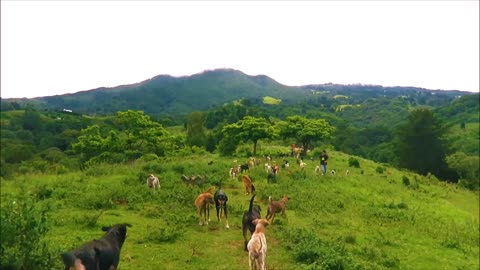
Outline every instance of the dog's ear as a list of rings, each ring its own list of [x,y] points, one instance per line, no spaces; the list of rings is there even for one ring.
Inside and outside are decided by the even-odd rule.
[[[107,231],[112,227],[110,226],[103,226],[101,229],[101,230],[106,232]]]
[[[260,219],[256,219],[251,222],[255,225],[257,225],[257,224],[259,220]]]

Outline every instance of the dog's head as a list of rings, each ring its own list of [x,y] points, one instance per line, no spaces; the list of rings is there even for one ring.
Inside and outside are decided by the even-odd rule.
[[[267,219],[263,218],[258,218],[260,219],[256,219],[252,221],[253,224],[257,226],[257,225],[261,224],[259,225],[263,225],[263,227],[265,227],[269,225],[270,223]]]
[[[106,235],[108,235],[118,240],[121,246],[125,240],[127,233],[127,227],[131,227],[133,225],[126,223],[121,223],[123,224],[118,224],[111,226],[106,226],[102,227],[102,231],[106,231]]]

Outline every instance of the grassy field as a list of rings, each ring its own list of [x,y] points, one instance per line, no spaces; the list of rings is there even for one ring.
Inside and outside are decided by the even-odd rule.
[[[289,158],[291,169],[280,171],[275,183],[267,183],[266,174],[262,165],[249,171],[257,190],[256,203],[260,205],[265,217],[269,195],[278,200],[285,194],[290,197],[285,216],[278,216],[273,224],[267,227],[266,234],[268,244],[267,269],[446,269],[479,269],[479,195],[439,181],[431,176],[421,176],[355,157],[359,162],[360,168],[349,167],[349,155],[327,149],[330,156],[329,168],[337,171],[336,175],[320,176],[313,172],[319,160],[306,159],[306,169],[301,171],[294,158]],[[223,158],[209,154],[186,155],[188,156],[145,160],[126,165],[101,165],[77,172],[59,175],[23,175],[13,180],[1,181],[2,207],[25,194],[35,197],[38,205],[49,205],[49,230],[45,237],[49,247],[59,252],[68,250],[102,235],[101,226],[127,222],[131,224],[121,255],[119,270],[180,269],[248,269],[247,253],[243,249],[243,239],[241,231],[241,219],[251,197],[247,195],[239,178],[231,179],[227,174],[235,158]],[[194,201],[197,195],[207,188],[221,182],[228,197],[230,230],[217,221],[212,207],[210,225],[199,226]],[[180,179],[180,175],[206,175],[209,180],[203,187],[186,186]],[[146,176],[152,172],[161,178],[161,189],[155,192],[145,187]],[[58,263],[51,269],[61,269],[61,260],[58,256]],[[345,175],[347,168],[351,173]]]

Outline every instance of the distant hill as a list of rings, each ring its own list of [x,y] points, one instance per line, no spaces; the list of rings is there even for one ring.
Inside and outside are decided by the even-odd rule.
[[[129,109],[142,110],[151,115],[168,115],[175,116],[184,115],[194,111],[205,110],[223,105],[225,103],[244,98],[251,100],[255,103],[262,104],[266,96],[270,100],[276,100],[275,104],[289,106],[310,103],[315,107],[328,105],[335,107],[362,103],[370,99],[385,98],[402,98],[410,104],[431,106],[436,107],[448,104],[454,99],[472,93],[460,91],[444,91],[410,87],[385,87],[373,85],[349,85],[327,84],[309,85],[297,87],[282,85],[266,75],[251,76],[237,70],[229,69],[217,69],[203,72],[189,76],[177,77],[166,75],[160,75],[138,83],[108,88],[100,88],[69,94],[34,98],[30,99],[2,99],[2,111],[7,103],[31,104],[40,109],[57,110],[67,109],[79,114],[98,115],[106,115]]]
[[[230,69],[219,69],[204,72],[190,76],[174,77],[167,75],[160,75],[139,83],[108,88],[100,88],[69,94],[18,100],[8,99],[4,101],[15,101],[23,103],[32,103],[41,108],[52,109],[61,109],[66,108],[75,112],[86,114],[110,114],[118,111],[130,109],[143,110],[148,114],[162,114],[173,115],[184,114],[198,110],[204,110],[228,102],[242,98],[261,99],[265,96],[269,96],[289,102],[295,102],[301,99],[301,92],[295,87],[285,86],[266,76],[249,76],[239,71]]]

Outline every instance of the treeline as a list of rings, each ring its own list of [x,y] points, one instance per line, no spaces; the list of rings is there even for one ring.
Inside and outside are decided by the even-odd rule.
[[[275,153],[257,152],[259,143],[289,146],[294,143],[308,149],[320,147],[333,147],[337,150],[425,174],[431,173],[444,180],[461,183],[468,188],[477,188],[479,175],[478,163],[478,146],[470,148],[477,153],[457,151],[448,139],[450,135],[448,127],[437,114],[458,110],[466,103],[471,103],[472,96],[465,96],[451,104],[454,109],[440,109],[435,112],[427,108],[418,108],[410,112],[406,111],[407,107],[402,100],[381,98],[376,102],[370,101],[370,106],[363,105],[358,108],[345,108],[345,112],[357,110],[353,116],[363,113],[378,118],[371,123],[383,123],[382,114],[388,119],[395,119],[395,123],[372,125],[358,125],[355,118],[346,117],[344,112],[333,113],[331,106],[321,103],[322,107],[311,100],[296,106],[268,106],[257,100],[247,99],[231,102],[210,110],[193,112],[184,117],[181,130],[168,126],[179,124],[171,119],[157,119],[137,110],[120,111],[111,116],[95,117],[84,116],[64,111],[40,111],[32,107],[22,108],[16,105],[6,108],[2,107],[1,130],[1,177],[8,177],[16,173],[53,171],[60,173],[101,162],[120,163],[140,158],[146,155],[163,156],[194,151],[200,149],[225,155],[239,155],[289,154],[284,149]],[[463,112],[468,115],[461,123],[465,129],[465,121],[478,121],[478,114],[468,111]],[[305,156],[317,158],[315,151]],[[397,109],[402,113],[393,113]]]

